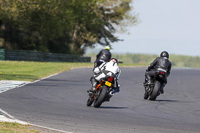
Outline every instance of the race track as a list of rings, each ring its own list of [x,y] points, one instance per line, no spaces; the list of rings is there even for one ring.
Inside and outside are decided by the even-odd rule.
[[[39,125],[76,133],[157,133],[200,133],[200,89],[199,85],[200,81],[200,70],[190,69],[185,69],[173,68],[163,95],[159,96],[156,101],[143,100],[144,89],[142,84],[144,79],[145,68],[129,68],[121,67],[122,73],[119,82],[121,86],[121,91],[112,97],[110,101],[102,104],[101,108],[87,107],[86,103],[88,96],[87,91],[91,86],[91,85],[89,80],[92,74],[92,68],[88,68],[74,69],[35,83],[28,84],[22,87],[13,89],[0,94],[0,108],[12,115],[17,119]]]

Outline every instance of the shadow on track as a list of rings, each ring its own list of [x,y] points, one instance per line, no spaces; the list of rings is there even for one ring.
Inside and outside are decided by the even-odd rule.
[[[182,101],[176,100],[155,100],[158,102],[180,102]]]
[[[128,107],[116,107],[106,106],[102,106],[99,108],[106,109],[128,109]]]

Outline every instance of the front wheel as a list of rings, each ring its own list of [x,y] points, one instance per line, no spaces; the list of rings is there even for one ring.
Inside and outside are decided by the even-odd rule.
[[[158,96],[161,85],[162,84],[158,81],[155,81],[154,85],[155,83],[154,88],[151,94],[149,99],[151,100],[155,100],[157,97]]]
[[[149,95],[145,89],[144,98],[145,100],[148,99]]]
[[[87,106],[91,106],[94,101],[94,98],[90,96],[89,97],[87,101],[87,105],[86,103]]]
[[[94,102],[94,107],[97,108],[99,108],[104,101],[105,97],[107,93],[108,88],[106,88],[108,87],[104,85],[103,87],[102,85],[102,89],[98,97],[97,96],[97,100],[96,98]]]

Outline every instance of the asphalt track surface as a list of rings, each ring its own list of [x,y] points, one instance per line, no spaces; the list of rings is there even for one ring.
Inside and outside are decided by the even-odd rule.
[[[122,72],[119,81],[121,86],[120,93],[114,95],[110,101],[102,104],[101,108],[87,107],[86,103],[88,96],[86,90],[90,88],[91,85],[89,81],[90,77],[92,74],[92,68],[86,68],[74,69],[35,83],[28,84],[22,87],[16,88],[0,94],[0,108],[12,115],[16,118],[31,123],[75,133],[102,133],[106,132],[113,133],[200,133],[200,89],[199,85],[200,81],[200,70],[196,69],[183,69],[173,68],[163,95],[159,96],[156,101],[143,100],[144,89],[142,84],[144,79],[144,72],[145,68],[129,68],[121,67]]]

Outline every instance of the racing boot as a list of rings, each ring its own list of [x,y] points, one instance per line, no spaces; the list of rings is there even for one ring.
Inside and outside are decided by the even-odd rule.
[[[92,86],[90,90],[86,91],[89,93],[91,93],[95,92],[97,84],[97,82],[94,77],[91,77],[90,81],[91,81]]]
[[[164,92],[164,90],[165,84],[163,83],[160,88],[160,94],[163,94]]]
[[[97,81],[95,80],[92,85],[91,91],[92,89],[93,93],[96,89],[97,83]]]
[[[153,83],[151,77],[152,76],[146,75],[147,79],[147,85],[152,85]]]

